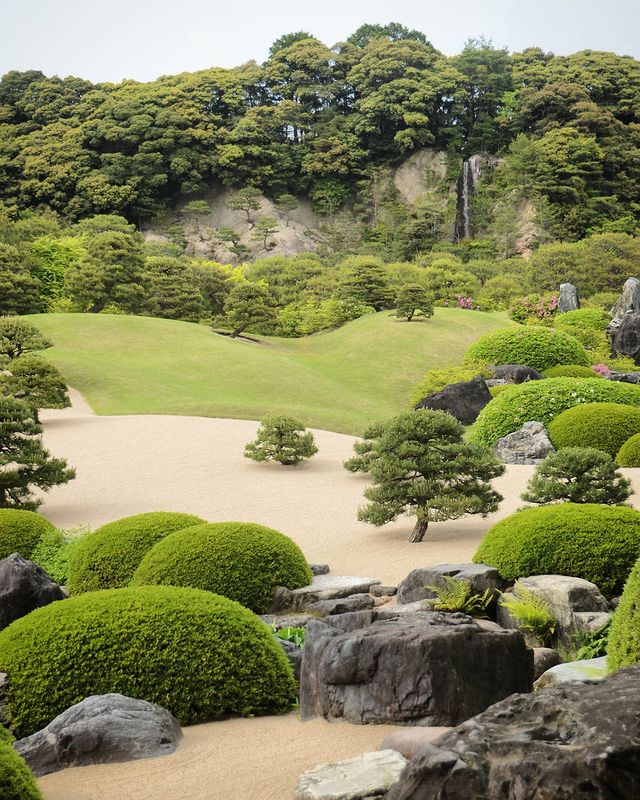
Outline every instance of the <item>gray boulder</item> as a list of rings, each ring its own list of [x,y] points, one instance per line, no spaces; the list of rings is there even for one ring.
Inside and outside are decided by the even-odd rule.
[[[336,616],[311,622],[307,627],[301,677],[300,709],[303,720],[319,716],[331,720],[341,718],[356,724],[381,723],[444,726],[455,725],[513,692],[532,690],[533,657],[520,632],[479,625],[467,615],[432,612],[395,614],[388,609],[381,615],[377,610]]]
[[[584,579],[571,576],[559,575],[536,575],[519,579],[514,591],[517,595],[518,587],[522,587],[545,601],[561,627],[567,629],[572,628],[575,624],[574,616],[576,612],[595,612],[600,613],[609,611],[609,604],[596,585]]]
[[[636,311],[633,312],[629,311],[623,317],[615,319],[610,324],[607,329],[611,342],[612,351],[615,356],[624,356],[633,359],[636,364],[640,364],[640,312]]]
[[[615,673],[600,683],[564,686],[539,692],[534,695],[516,695],[506,699],[438,739],[437,744],[425,745],[408,765],[401,778],[388,793],[387,800],[485,800],[492,798],[511,800],[634,800],[640,796],[640,666]]]
[[[547,456],[555,451],[544,426],[539,422],[530,421],[525,423],[522,428],[498,440],[494,446],[495,453],[507,464],[541,464]]]
[[[284,611],[305,611],[311,606],[319,601],[343,598],[358,594],[368,593],[372,585],[381,583],[378,579],[367,577],[341,576],[325,574],[313,576],[312,583],[307,586],[292,590],[277,586],[271,605],[267,610],[268,615]]]
[[[368,593],[362,593],[343,598],[328,599],[319,601],[306,606],[307,610],[313,614],[324,616],[347,613],[371,609],[375,604],[374,597]]]
[[[533,647],[534,665],[534,680],[537,680],[544,673],[548,670],[560,664],[560,656],[557,650],[551,648],[541,647]]]
[[[544,672],[534,683],[534,689],[538,691],[546,688],[563,685],[569,683],[585,683],[602,680],[608,675],[607,656],[557,664]]]
[[[309,564],[309,566],[313,575],[322,575],[330,573],[330,568],[328,564]]]
[[[300,679],[303,649],[292,642],[278,637],[274,637],[284,652],[292,668],[296,679]]]
[[[370,588],[370,594],[376,597],[389,597],[397,595],[397,586],[389,585],[372,585]]]
[[[628,313],[640,313],[640,280],[634,277],[629,277],[625,283],[620,297],[611,310],[611,313],[614,318],[621,319]]]
[[[18,553],[14,553],[0,562],[0,630],[4,629],[13,621],[29,613],[35,609],[55,601],[65,599],[66,595],[60,586],[52,580],[44,570],[34,563],[24,558]]]
[[[640,372],[631,372],[627,373],[615,372],[611,372],[609,376],[608,375],[609,380],[633,384],[640,384]]]
[[[443,734],[450,731],[451,727],[432,727],[415,726],[411,727],[404,727],[386,736],[383,741],[380,747],[381,750],[389,749],[394,750],[402,754],[405,758],[409,759],[413,758],[416,754],[425,744],[429,744],[435,741]]]
[[[351,758],[337,763],[321,765],[303,774],[298,781],[295,792],[295,800],[380,800],[386,796],[389,789],[398,781],[407,761],[400,753],[394,750],[380,750]]]
[[[540,380],[544,378],[543,374],[534,368],[525,365],[515,364],[507,364],[505,365],[498,365],[493,368],[494,379],[501,382],[518,384],[532,380]]]
[[[272,627],[277,631],[290,627],[297,627],[304,628],[311,619],[316,619],[315,615],[307,613],[302,613],[298,614],[288,614],[278,615],[268,614],[260,615],[260,618],[267,624]]]
[[[580,302],[577,287],[570,283],[562,283],[560,287],[557,308],[557,312],[561,314],[570,311],[576,310],[580,308]]]
[[[469,425],[474,422],[482,409],[493,399],[485,381],[481,376],[477,376],[469,381],[450,384],[439,391],[431,394],[424,398],[415,405],[416,410],[422,408],[445,411],[453,416],[465,425]]]
[[[182,731],[176,719],[165,709],[152,703],[112,693],[89,697],[66,710],[40,731],[14,743],[14,748],[23,757],[34,774],[40,776],[68,767],[133,760],[160,756],[174,752],[182,736]]]
[[[484,564],[446,564],[430,567],[415,568],[398,586],[398,603],[409,603],[435,597],[436,593],[432,590],[424,588],[429,585],[445,587],[444,575],[469,582],[473,594],[482,594],[488,589],[502,591],[505,587],[506,583],[495,568]]]

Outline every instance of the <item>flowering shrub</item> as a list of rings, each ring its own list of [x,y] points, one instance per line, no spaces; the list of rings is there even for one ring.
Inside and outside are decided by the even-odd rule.
[[[606,364],[600,363],[601,364],[596,364],[592,366],[592,370],[598,374],[604,377],[609,377],[611,373],[611,369]]]
[[[456,301],[459,308],[465,309],[476,310],[480,310],[480,306],[476,304],[472,297],[465,297],[459,294],[456,294]]]
[[[511,319],[517,322],[524,323],[528,320],[548,321],[550,322],[557,312],[558,299],[557,295],[553,294],[540,295],[532,294],[515,301],[512,305],[509,312]]]

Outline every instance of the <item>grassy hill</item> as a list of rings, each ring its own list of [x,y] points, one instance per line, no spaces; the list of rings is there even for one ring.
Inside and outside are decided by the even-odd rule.
[[[44,353],[63,373],[68,383],[81,391],[98,414],[130,414],[161,413],[256,419],[272,412],[289,413],[301,418],[309,426],[357,435],[373,420],[391,416],[406,408],[411,389],[428,368],[457,364],[468,345],[486,332],[510,324],[505,314],[439,308],[432,319],[410,322],[397,320],[387,312],[366,316],[330,332],[299,339],[263,338],[260,344],[229,339],[197,324],[143,317],[71,314],[32,315],[31,319],[56,345]]]

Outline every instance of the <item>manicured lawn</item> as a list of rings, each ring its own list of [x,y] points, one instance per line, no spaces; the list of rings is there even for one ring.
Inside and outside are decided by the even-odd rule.
[[[308,426],[358,435],[369,422],[396,414],[406,408],[412,388],[428,368],[458,364],[467,346],[486,332],[511,325],[505,314],[438,308],[431,319],[411,322],[399,321],[386,312],[364,317],[334,331],[294,340],[263,337],[260,344],[227,338],[197,324],[141,317],[80,314],[35,315],[30,318],[56,345],[42,354],[58,366],[71,386],[79,390],[98,414],[173,414],[258,419],[271,412],[289,413],[299,417]]]

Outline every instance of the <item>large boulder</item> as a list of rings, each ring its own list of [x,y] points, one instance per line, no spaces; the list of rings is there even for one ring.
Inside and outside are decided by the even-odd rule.
[[[364,754],[337,763],[321,765],[303,774],[298,781],[295,792],[295,800],[381,800],[386,797],[388,791],[398,780],[408,760],[395,750],[389,749]]]
[[[443,727],[405,726],[389,734],[383,739],[380,750],[394,750],[402,754],[405,758],[409,759],[413,758],[420,749],[427,743],[432,743],[436,740],[443,734],[451,730],[451,727]]]
[[[331,720],[341,718],[356,724],[379,723],[444,726],[455,725],[513,692],[532,690],[533,658],[520,632],[481,625],[467,615],[432,612],[393,614],[390,608],[381,613],[376,610],[336,616],[311,622],[307,627],[302,667],[300,704],[303,721],[319,715]]]
[[[611,372],[608,376],[609,380],[626,383],[635,384],[640,384],[640,372]]]
[[[623,356],[628,357],[634,360],[636,364],[640,364],[640,312],[636,311],[629,311],[622,318],[614,319],[607,329],[611,342],[612,351],[615,356]]]
[[[526,365],[516,364],[506,364],[504,365],[498,365],[493,368],[494,379],[508,383],[518,384],[532,380],[540,380],[544,378],[543,374],[537,370]]]
[[[580,309],[580,302],[577,287],[570,283],[561,283],[560,287],[557,306],[557,311],[559,314]]]
[[[480,376],[476,376],[473,380],[450,384],[439,391],[430,394],[416,404],[415,409],[422,408],[445,411],[465,425],[470,425],[475,421],[480,412],[492,399],[489,389],[484,379]]]
[[[37,608],[58,600],[65,599],[66,595],[61,587],[51,579],[43,569],[34,563],[25,559],[18,553],[14,553],[0,562],[0,630],[4,629],[13,621],[24,616]]]
[[[629,277],[625,283],[620,297],[611,309],[611,313],[614,318],[620,319],[628,313],[640,313],[640,280],[634,277]]]
[[[531,421],[525,423],[520,429],[501,438],[494,445],[495,452],[506,464],[527,464],[532,465],[542,463],[547,456],[556,451],[545,428],[540,422]]]
[[[640,666],[615,673],[600,683],[571,685],[545,690],[532,695],[516,695],[506,699],[438,739],[437,744],[425,745],[408,765],[399,781],[388,793],[387,800],[479,800],[501,798],[517,800],[631,800],[640,796]]]
[[[40,731],[14,743],[15,750],[23,757],[34,774],[41,776],[68,767],[124,761],[160,756],[174,752],[183,735],[179,723],[168,711],[156,704],[113,693],[89,697],[66,710]]]
[[[584,579],[576,577],[563,575],[535,575],[519,579],[515,590],[516,594],[519,586],[544,600],[562,628],[570,628],[574,626],[576,612],[593,612],[606,613],[610,611],[609,604],[596,585]]]
[[[501,591],[505,588],[506,583],[495,568],[484,564],[446,564],[442,565],[414,569],[398,586],[398,603],[412,603],[416,601],[436,597],[436,592],[425,587],[429,586],[446,587],[443,576],[453,577],[458,580],[467,581],[470,585],[472,594],[483,594],[487,589]]]

